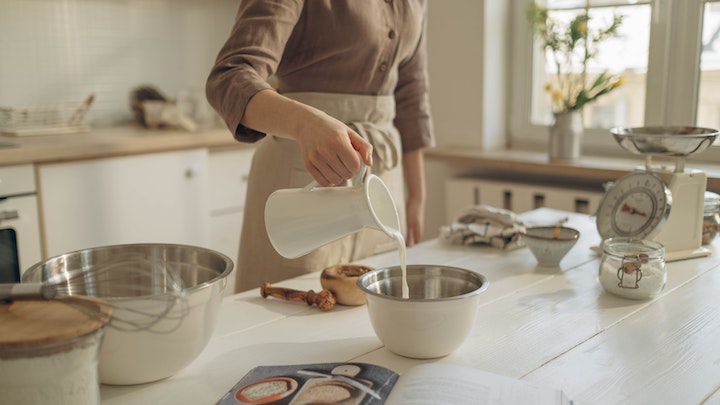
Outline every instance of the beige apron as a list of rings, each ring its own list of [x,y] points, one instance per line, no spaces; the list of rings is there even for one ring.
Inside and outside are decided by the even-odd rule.
[[[268,238],[264,221],[264,209],[267,198],[274,190],[304,187],[314,180],[305,169],[298,142],[269,135],[258,143],[253,159],[249,178],[239,255],[236,265],[236,293],[258,287],[264,282],[276,282],[306,273],[319,271],[333,264],[350,263],[375,254],[398,248],[395,241],[379,230],[366,229],[324,246],[298,259],[287,259],[279,255],[272,246]],[[393,96],[373,96],[319,93],[291,93],[286,96],[319,109],[345,123],[374,145],[374,151],[372,173],[380,177],[390,190],[397,207],[402,229],[406,230],[404,187],[402,167],[400,135],[393,124],[395,105]]]

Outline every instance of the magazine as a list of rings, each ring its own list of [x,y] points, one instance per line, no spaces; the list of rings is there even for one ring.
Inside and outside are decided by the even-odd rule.
[[[290,405],[331,404],[346,405],[399,404],[406,405],[519,404],[559,405],[571,403],[560,390],[546,387],[464,366],[440,363],[431,363],[415,366],[402,375],[383,367],[366,363],[348,362],[277,366],[260,366],[253,369],[247,374],[228,392],[221,398],[217,405],[259,404]]]

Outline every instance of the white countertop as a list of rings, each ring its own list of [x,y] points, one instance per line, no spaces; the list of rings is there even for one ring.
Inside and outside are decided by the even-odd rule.
[[[102,404],[214,404],[253,367],[262,365],[351,361],[377,364],[401,373],[416,364],[432,361],[462,364],[504,375],[562,389],[577,404],[698,404],[720,404],[720,303],[717,297],[720,290],[720,240],[716,239],[711,247],[713,254],[708,257],[667,263],[668,282],[660,297],[646,301],[628,300],[605,294],[596,279],[599,259],[591,249],[600,242],[593,217],[548,209],[541,209],[523,215],[525,222],[550,223],[569,215],[568,225],[581,231],[580,241],[563,260],[559,268],[539,268],[527,248],[507,252],[487,247],[447,246],[436,240],[428,241],[408,249],[408,264],[440,264],[466,268],[485,274],[491,284],[483,294],[476,325],[467,341],[453,354],[437,360],[415,360],[395,355],[384,348],[374,334],[365,307],[337,307],[327,313],[303,304],[261,298],[258,289],[226,297],[222,305],[219,324],[211,340],[199,358],[174,376],[162,381],[136,386],[101,386]],[[303,290],[320,290],[319,273],[314,273],[275,284]],[[399,256],[395,251],[361,261],[375,267],[399,265]]]

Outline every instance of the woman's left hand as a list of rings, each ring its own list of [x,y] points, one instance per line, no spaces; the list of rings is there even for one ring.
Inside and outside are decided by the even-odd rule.
[[[406,207],[407,232],[406,239],[406,246],[412,246],[422,241],[424,222],[424,201],[417,201],[419,200],[410,198],[407,202]]]
[[[403,167],[406,190],[406,217],[407,225],[406,246],[412,246],[422,241],[423,235],[426,194],[424,170],[424,161],[421,149],[403,153]]]

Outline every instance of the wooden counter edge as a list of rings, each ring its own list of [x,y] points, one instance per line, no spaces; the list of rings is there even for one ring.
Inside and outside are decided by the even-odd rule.
[[[215,129],[194,133],[174,129],[150,130],[137,126],[128,125],[117,127],[93,130],[86,133],[19,137],[5,136],[0,137],[0,142],[15,145],[0,149],[0,166],[20,164],[38,164],[124,156],[151,153],[158,153],[198,148],[207,148],[211,150],[231,148],[250,148],[254,145],[237,142],[227,129]]]

